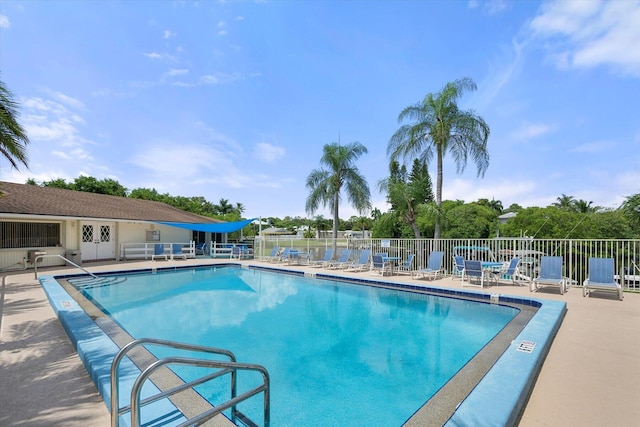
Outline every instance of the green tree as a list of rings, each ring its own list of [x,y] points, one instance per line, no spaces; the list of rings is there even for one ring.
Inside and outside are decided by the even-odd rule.
[[[507,209],[502,212],[505,213],[510,212],[514,212],[516,213],[522,210],[523,208],[523,207],[516,203],[512,203]]]
[[[382,180],[378,183],[379,190],[387,192],[387,200],[391,206],[393,211],[408,224],[412,231],[415,238],[421,238],[420,230],[417,224],[418,211],[418,207],[433,200],[430,177],[425,163],[418,159],[414,159],[412,170],[408,176],[405,165],[401,166],[394,159],[390,163],[390,176]]]
[[[60,178],[59,178],[52,180],[48,181],[44,181],[40,186],[47,187],[63,189],[74,190],[75,189],[73,185],[73,183],[67,183],[65,179]]]
[[[575,202],[575,198],[573,196],[565,195],[564,192],[561,196],[557,197],[556,201],[552,205],[559,209],[569,211],[573,210],[573,207]]]
[[[489,200],[485,198],[481,198],[483,199],[479,199],[476,203],[482,206],[487,207],[493,210],[499,215],[501,214],[503,210],[503,206],[501,201],[499,200],[494,200],[496,199]]]
[[[235,210],[239,215],[241,217],[245,210],[245,207],[243,203],[237,202],[235,204]]]
[[[584,214],[597,212],[602,209],[598,206],[593,206],[593,202],[592,201],[588,201],[581,199],[577,200],[575,200],[573,204],[573,210],[579,213],[586,213]]]
[[[73,182],[67,183],[64,179],[60,178],[42,182],[41,186],[45,187],[65,189],[86,192],[124,197],[127,197],[128,190],[117,181],[109,178],[99,180],[95,177],[79,176]],[[32,178],[28,182],[37,183]]]
[[[230,213],[234,210],[233,206],[230,204],[228,199],[221,198],[218,203],[215,207],[216,210],[219,215],[226,215]]]
[[[422,102],[404,108],[398,116],[399,123],[410,119],[412,123],[401,126],[390,139],[386,152],[392,160],[414,158],[418,157],[427,164],[435,156],[437,164],[436,195],[436,204],[438,211],[433,238],[441,238],[440,209],[442,202],[443,162],[445,154],[450,153],[455,161],[458,173],[463,173],[469,157],[476,163],[478,176],[483,176],[489,164],[489,154],[486,146],[490,130],[484,119],[471,110],[461,110],[456,103],[465,91],[477,90],[476,84],[469,78],[464,78],[446,84],[440,92],[426,95]]]
[[[72,188],[77,191],[81,191],[102,194],[124,197],[127,197],[127,189],[114,179],[106,178],[99,180],[93,177],[81,176],[75,178]]]
[[[395,238],[400,237],[401,233],[400,221],[396,213],[392,212],[386,212],[381,215],[374,223],[371,230],[373,238]]]
[[[26,132],[18,121],[18,104],[14,99],[13,93],[5,86],[4,82],[0,81],[0,153],[8,160],[12,167],[18,170],[20,164],[28,168],[28,158],[26,148],[29,142]]]
[[[631,226],[635,231],[636,234],[640,234],[640,193],[629,196],[627,196],[621,206],[620,209],[629,222]]]
[[[448,238],[489,238],[497,228],[497,214],[495,210],[487,206],[476,203],[470,203],[454,207],[446,212],[445,221],[443,232],[443,237]]]
[[[333,239],[337,238],[339,223],[339,206],[341,198],[341,192],[345,190],[349,203],[361,213],[371,208],[369,185],[354,163],[363,154],[367,153],[366,147],[358,142],[353,142],[344,146],[337,143],[326,144],[323,149],[323,154],[319,162],[327,169],[314,169],[307,178],[306,187],[311,191],[306,201],[306,213],[313,214],[321,204],[330,208],[333,214]]]

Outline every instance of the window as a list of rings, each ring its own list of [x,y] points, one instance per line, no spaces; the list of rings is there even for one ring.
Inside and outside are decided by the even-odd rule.
[[[19,248],[42,247],[49,247],[60,246],[61,242],[60,233],[60,223],[42,223],[20,222],[0,222],[0,248]]]

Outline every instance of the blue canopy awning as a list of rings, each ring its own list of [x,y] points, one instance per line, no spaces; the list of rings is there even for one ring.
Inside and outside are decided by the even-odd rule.
[[[197,231],[220,233],[230,233],[241,229],[245,227],[257,218],[253,218],[234,222],[212,223],[191,223],[169,222],[158,222],[156,223],[165,225]]]

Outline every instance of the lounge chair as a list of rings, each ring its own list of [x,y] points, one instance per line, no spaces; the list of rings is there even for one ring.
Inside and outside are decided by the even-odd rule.
[[[392,271],[392,267],[389,263],[384,261],[384,257],[380,254],[376,254],[372,256],[372,261],[370,267],[370,274],[376,274],[384,277],[385,272],[389,271],[390,272]]]
[[[283,249],[283,251],[275,258],[274,262],[281,263],[288,263],[290,260],[291,250],[293,250],[289,247],[287,247]]]
[[[279,248],[278,246],[274,246],[272,249],[271,253],[267,256],[263,258],[264,261],[273,262],[279,258],[278,254],[279,250]]]
[[[199,243],[195,245],[195,255],[208,255],[206,251],[207,249],[207,243]]]
[[[487,272],[482,266],[482,262],[478,260],[464,260],[464,269],[462,275],[462,286],[477,286],[483,289]],[[465,281],[466,278],[469,281]]]
[[[343,268],[349,265],[350,263],[349,259],[351,254],[351,250],[349,249],[343,249],[338,260],[330,261],[325,267],[325,268],[330,269],[338,269]]]
[[[157,257],[162,257],[166,260],[168,260],[168,257],[166,253],[165,255],[165,249],[164,244],[160,243],[154,245],[154,253],[151,257],[152,262],[153,260],[154,262]]]
[[[231,249],[231,258],[240,260],[249,258],[248,257],[248,253],[246,251],[243,247],[234,245]]]
[[[455,276],[459,276],[462,281],[462,279],[464,268],[464,257],[460,255],[456,255],[454,256],[453,257],[454,261],[453,274]]]
[[[172,244],[171,249],[171,259],[174,260],[177,258],[181,258],[185,260],[187,259],[187,254],[182,251],[182,244]]]
[[[371,252],[369,249],[364,249],[360,251],[359,259],[350,264],[346,266],[345,271],[362,271],[366,270],[370,268],[370,264]]]
[[[334,249],[332,247],[326,249],[325,253],[323,258],[318,260],[309,260],[309,267],[325,267],[333,258]]]
[[[415,255],[413,254],[408,254],[406,261],[395,269],[396,274],[413,274],[413,268],[412,266]]]
[[[540,271],[538,277],[534,278],[531,283],[530,291],[537,291],[543,286],[552,286],[559,287],[561,295],[566,291],[566,281],[562,274],[562,265],[563,261],[561,256],[542,256],[540,262]]]
[[[517,284],[522,287],[522,280],[519,280],[519,271],[518,267],[520,262],[520,259],[514,256],[508,264],[505,264],[505,267],[498,272],[496,280],[498,283],[502,279],[508,278],[513,284]]]
[[[623,300],[623,291],[621,285],[614,280],[614,258],[593,258],[593,257],[589,259],[589,275],[583,284],[583,296],[591,295],[591,291],[600,291],[617,292],[619,300]]]
[[[444,253],[441,251],[434,251],[430,253],[428,263],[426,268],[413,271],[411,277],[417,279],[420,275],[424,278],[430,278],[435,280],[440,273],[442,269],[442,262]]]

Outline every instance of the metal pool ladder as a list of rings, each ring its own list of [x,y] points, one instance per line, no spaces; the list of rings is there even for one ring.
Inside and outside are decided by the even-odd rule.
[[[141,338],[133,341],[123,347],[114,358],[111,365],[110,379],[111,385],[111,427],[117,427],[119,423],[119,417],[130,411],[131,421],[131,427],[140,426],[141,422],[140,410],[142,406],[159,400],[217,378],[230,374],[230,383],[231,399],[181,423],[179,427],[194,425],[201,423],[231,408],[231,421],[235,424],[237,420],[249,427],[258,427],[255,423],[236,408],[237,404],[253,396],[262,392],[264,400],[264,427],[270,427],[270,391],[268,371],[262,365],[242,363],[237,362],[234,354],[229,350],[150,338]],[[143,344],[149,344],[183,350],[197,351],[203,353],[221,355],[227,357],[229,361],[212,360],[197,358],[175,357],[165,357],[154,362],[141,372],[134,382],[131,392],[130,405],[119,408],[119,366],[121,361],[130,350]],[[205,367],[217,369],[216,371],[199,378],[164,391],[141,400],[140,394],[143,385],[154,371],[166,365],[176,365]],[[238,396],[236,390],[237,371],[252,371],[260,373],[263,378],[262,384]]]

